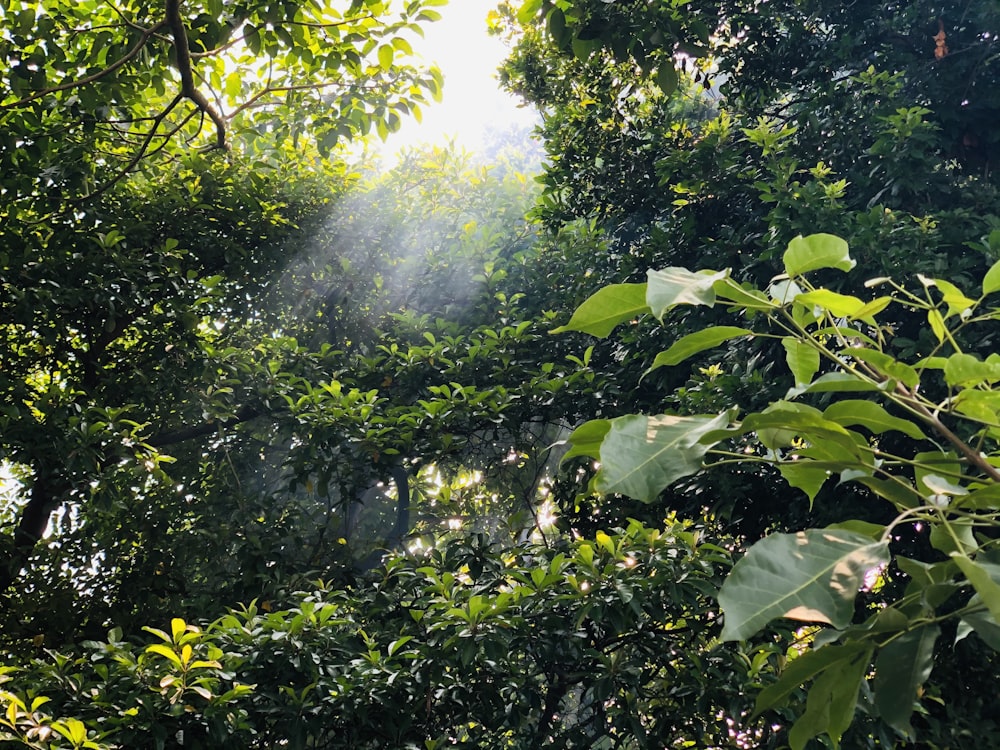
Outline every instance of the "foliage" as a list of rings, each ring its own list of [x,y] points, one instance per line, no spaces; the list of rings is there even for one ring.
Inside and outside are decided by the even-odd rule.
[[[708,601],[730,556],[722,549],[704,542],[693,525],[670,520],[662,531],[637,525],[587,541],[495,548],[481,536],[457,536],[424,556],[394,558],[375,585],[354,589],[315,588],[288,595],[282,606],[268,600],[225,615],[201,629],[174,618],[168,631],[146,628],[153,637],[140,644],[122,639],[119,631],[70,655],[52,652],[4,675],[5,739],[17,737],[27,746],[80,747],[85,736],[91,747],[271,747],[280,742],[293,747],[609,747],[628,736],[627,746],[669,745],[694,737],[707,744],[727,744],[730,728],[715,716],[750,710],[730,679],[747,668],[741,660],[710,648]],[[700,664],[700,689],[677,690],[674,674],[690,659]]]
[[[829,234],[793,239],[783,257],[785,272],[764,290],[734,283],[728,269],[718,272],[670,268],[649,273],[643,312],[664,321],[666,313],[681,305],[721,305],[753,327],[705,328],[680,340],[653,365],[673,364],[733,337],[781,340],[795,384],[784,398],[736,420],[734,415],[624,417],[583,424],[570,437],[570,453],[594,456],[601,464],[595,487],[649,501],[676,479],[700,470],[700,460],[772,465],[812,502],[823,486],[835,480],[859,483],[892,507],[895,517],[885,525],[847,516],[831,527],[768,536],[751,547],[726,580],[718,599],[725,616],[723,640],[746,640],[777,617],[831,625],[805,638],[811,643],[758,698],[756,714],[782,705],[801,683],[811,681],[806,709],[788,731],[791,748],[803,748],[811,737],[825,732],[836,747],[848,728],[874,662],[873,702],[864,708],[909,740],[915,736],[910,717],[935,664],[935,644],[946,626],[957,640],[974,635],[995,649],[1000,607],[995,544],[1000,425],[1000,356],[978,357],[959,342],[990,336],[1000,311],[987,300],[1000,290],[1000,261],[991,267],[972,297],[946,279],[918,276],[922,288],[915,293],[885,277],[868,281],[866,288],[888,287],[888,293],[868,300],[836,292],[812,281],[825,268],[848,272],[855,266],[844,241]],[[902,307],[924,316],[934,343],[908,363],[891,355],[891,307]],[[607,320],[637,314],[632,300],[598,292],[564,328],[607,336]],[[856,613],[857,594],[883,576],[888,564],[907,576],[905,591],[892,590]],[[904,526],[927,535],[930,549],[925,560],[892,551]],[[900,431],[916,441],[905,453],[897,453],[885,435]],[[637,432],[630,427],[641,418],[644,427]]]
[[[0,120],[4,134],[0,147],[0,164],[9,181],[4,197],[5,211],[28,211],[28,217],[64,208],[63,200],[76,207],[105,191],[139,167],[203,148],[268,151],[312,137],[325,154],[339,141],[377,130],[383,137],[430,95],[439,96],[441,80],[438,71],[421,72],[410,64],[412,36],[420,33],[419,23],[437,19],[436,0],[410,2],[400,11],[382,0],[357,0],[351,3],[199,2],[168,0],[164,3],[24,2],[13,0],[0,6],[0,58],[4,72],[0,82]]]

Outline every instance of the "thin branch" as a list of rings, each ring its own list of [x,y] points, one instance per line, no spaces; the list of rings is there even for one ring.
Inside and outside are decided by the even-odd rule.
[[[257,105],[257,102],[262,98],[270,94],[304,90],[319,90],[336,85],[343,85],[342,81],[329,81],[321,83],[302,84],[270,87],[272,86],[267,86],[238,107],[225,117],[227,120],[231,120],[247,109],[253,108],[257,106],[267,106],[268,103]]]
[[[70,202],[77,203],[92,199],[104,193],[131,172],[146,154],[161,123],[180,102],[183,98],[181,94],[177,94],[170,104],[154,118],[154,124],[144,138],[136,152],[123,169],[113,178],[95,190],[85,196]],[[166,135],[167,139],[184,125],[185,119],[178,127]]]
[[[84,78],[64,83],[38,91],[18,101],[0,106],[0,111],[15,109],[26,105],[49,94],[81,87],[98,81],[113,73],[137,56],[147,43],[150,38],[160,29],[166,26],[166,20],[159,22],[151,28],[143,32],[139,41],[121,58],[104,69]]]

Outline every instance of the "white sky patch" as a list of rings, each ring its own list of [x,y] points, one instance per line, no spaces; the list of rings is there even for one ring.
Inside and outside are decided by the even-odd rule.
[[[444,75],[443,102],[424,105],[422,124],[411,117],[404,120],[400,131],[391,135],[385,144],[373,143],[373,148],[393,161],[402,149],[424,144],[442,145],[452,138],[458,146],[473,151],[481,148],[488,130],[503,130],[515,126],[530,126],[538,118],[533,108],[518,107],[518,100],[500,90],[496,76],[496,69],[507,55],[508,49],[500,39],[489,35],[486,20],[488,12],[495,8],[498,0],[452,0],[447,6],[436,8],[442,15],[442,20],[424,25],[425,37],[412,40],[415,52],[429,62],[437,64]]]

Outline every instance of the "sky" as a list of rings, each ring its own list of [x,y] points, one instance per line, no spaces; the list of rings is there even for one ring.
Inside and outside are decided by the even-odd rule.
[[[536,120],[532,108],[518,108],[518,100],[499,90],[494,72],[507,53],[507,49],[501,40],[487,33],[486,15],[497,5],[497,0],[450,0],[448,5],[435,9],[442,13],[442,20],[425,26],[425,38],[414,40],[414,50],[426,60],[439,66],[444,76],[443,102],[427,104],[423,109],[423,123],[418,123],[411,118],[381,148],[384,154],[391,157],[405,147],[426,143],[440,144],[453,137],[457,144],[469,150],[477,150],[488,128],[502,128],[506,125],[530,125]]]

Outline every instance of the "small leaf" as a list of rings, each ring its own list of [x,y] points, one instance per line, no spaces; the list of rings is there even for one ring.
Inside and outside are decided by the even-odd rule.
[[[865,307],[863,301],[856,297],[841,294],[825,289],[817,290],[797,295],[793,301],[797,304],[802,304],[810,306],[818,306],[836,317],[850,317],[855,315]]]
[[[646,302],[647,284],[618,284],[605,287],[591,296],[578,307],[567,324],[552,330],[552,335],[569,331],[579,331],[601,338],[607,337],[616,325],[624,321],[649,312],[649,308]]]
[[[874,542],[866,536],[842,530],[810,529],[796,534],[773,534],[756,543],[734,567],[720,591],[719,602],[725,616],[722,640],[744,640],[775,619],[782,617],[811,622],[825,622],[841,630],[850,623],[854,610],[854,601],[868,571],[889,562],[887,542]]]
[[[658,320],[662,320],[664,313],[678,305],[702,305],[712,307],[716,302],[715,283],[729,276],[729,270],[714,272],[709,270],[694,272],[678,267],[672,267],[657,271],[647,271],[646,301],[650,309]]]
[[[780,472],[789,485],[805,492],[810,502],[810,509],[816,495],[830,475],[830,471],[824,468],[810,466],[810,461],[785,461],[777,465]]]
[[[884,721],[907,737],[912,739],[910,720],[919,690],[930,674],[933,664],[933,652],[935,643],[940,633],[940,627],[928,625],[904,633],[895,637],[886,645],[880,649],[876,660],[874,681],[875,703]]]
[[[848,347],[843,350],[843,354],[854,358],[869,365],[887,378],[897,380],[912,389],[919,384],[919,376],[915,369],[908,365],[898,361],[883,352],[872,349],[857,347]]]
[[[751,330],[732,326],[713,326],[682,337],[678,340],[667,350],[658,354],[646,374],[662,366],[673,366],[700,352],[714,347],[731,339],[753,334]]]
[[[566,440],[572,446],[562,457],[561,462],[576,456],[586,456],[599,459],[601,445],[611,427],[611,420],[591,420],[576,428]]]
[[[845,272],[850,271],[856,264],[850,257],[847,241],[833,235],[820,233],[804,237],[800,236],[791,240],[783,257],[786,275],[793,278],[812,271],[827,268],[835,268]]]
[[[171,630],[173,641],[177,642],[180,637],[186,632],[187,626],[186,622],[180,618],[173,618],[171,621]]]
[[[620,493],[645,502],[651,502],[668,486],[678,479],[699,472],[703,458],[710,446],[699,442],[706,433],[726,426],[729,422],[729,413],[723,413],[715,417],[662,415],[656,416],[631,415],[612,420],[610,429],[601,446],[600,453],[601,467],[597,477],[597,489],[602,492]]]

